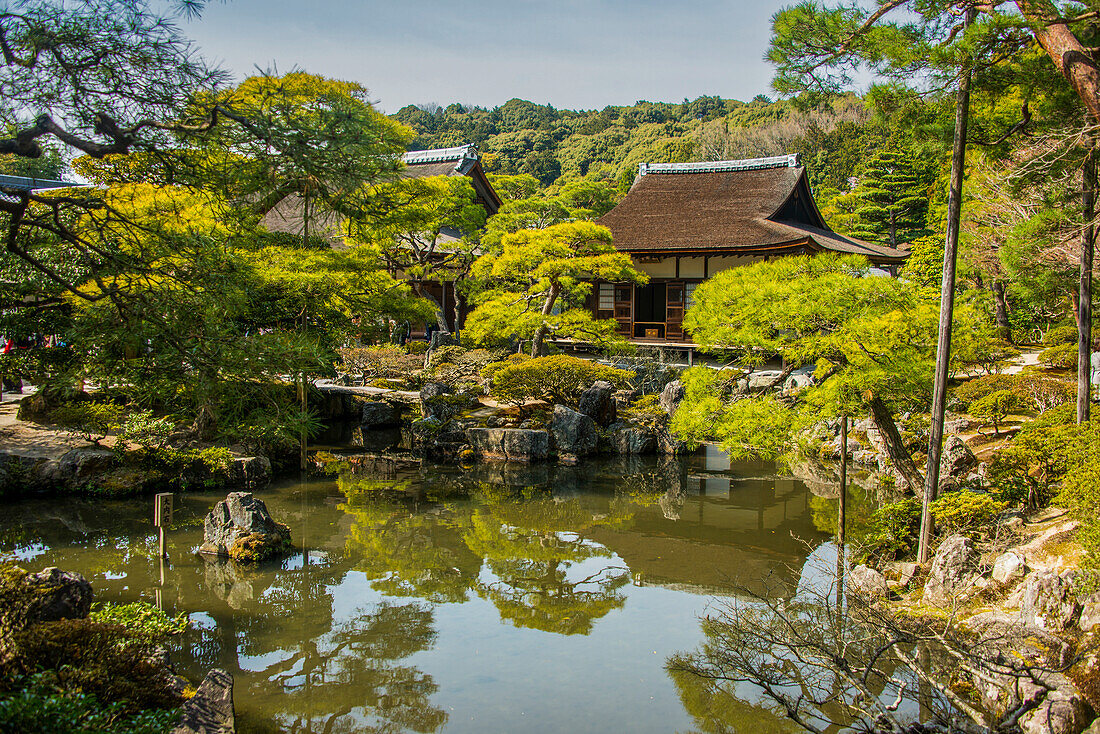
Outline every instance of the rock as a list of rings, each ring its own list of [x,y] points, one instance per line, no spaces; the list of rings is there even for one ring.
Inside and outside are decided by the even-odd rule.
[[[597,381],[582,393],[579,402],[579,412],[591,418],[598,426],[607,426],[615,422],[617,415],[617,409],[613,396],[614,388],[612,384],[606,381]]]
[[[598,435],[595,422],[589,417],[562,405],[555,405],[550,427],[558,454],[580,457],[593,453],[597,447]]]
[[[995,660],[1007,651],[1012,651],[1028,659],[1040,662],[1044,667],[1061,668],[1070,663],[1074,654],[1074,648],[1052,633],[1023,623],[1017,615],[1000,611],[989,611],[975,614],[963,623],[977,634],[971,651],[990,660]]]
[[[483,458],[502,461],[529,463],[547,459],[549,454],[549,433],[545,430],[490,428],[468,428],[465,433],[467,441],[474,452]]]
[[[747,377],[747,387],[749,391],[764,390],[770,387],[781,374],[780,370],[763,370],[750,373]]]
[[[783,391],[787,393],[793,393],[815,384],[814,373],[816,369],[816,365],[808,365],[792,372],[791,374],[783,384]]]
[[[864,596],[877,596],[886,594],[888,590],[887,582],[882,573],[865,565],[858,565],[850,570],[847,579],[849,589]]]
[[[1037,708],[1021,717],[1019,724],[1022,734],[1075,734],[1082,731],[1089,721],[1089,707],[1076,692],[1070,684],[1048,692]]]
[[[954,434],[948,434],[945,440],[941,457],[941,466],[940,477],[941,487],[945,484],[956,484],[977,467],[977,460],[974,454],[960,437]]]
[[[653,433],[642,428],[625,423],[614,423],[608,427],[610,445],[616,453],[624,455],[649,454],[655,453],[657,449],[657,438]]]
[[[666,385],[660,394],[659,401],[660,406],[670,417],[674,415],[685,395],[685,388],[680,380],[674,380]]]
[[[26,616],[28,624],[65,619],[82,619],[88,616],[93,597],[93,593],[90,583],[79,573],[63,571],[55,567],[49,567],[40,572],[27,575],[24,580],[36,597],[29,608]]]
[[[426,419],[445,422],[456,415],[469,404],[468,398],[451,394],[450,388],[442,383],[433,382],[425,385],[419,393],[422,417]]]
[[[1056,631],[1065,630],[1075,622],[1080,612],[1080,605],[1072,589],[1072,577],[1070,571],[1060,575],[1050,570],[1037,570],[1025,577],[1020,604],[1020,614],[1024,622],[1040,628]]]
[[[910,562],[898,562],[889,564],[887,572],[887,577],[899,587],[903,588],[908,586],[912,582],[919,572],[920,568],[919,564]]]
[[[400,426],[400,411],[391,402],[381,401],[364,401],[361,405],[359,420],[361,427],[369,429]]]
[[[1078,623],[1081,630],[1087,632],[1091,631],[1098,626],[1100,626],[1100,603],[1083,603],[1081,609]]]
[[[944,432],[949,435],[962,433],[974,427],[974,422],[966,418],[954,418],[945,420],[944,425]]]
[[[67,452],[59,459],[58,472],[63,481],[76,485],[87,483],[88,481],[117,467],[119,463],[117,455],[110,449],[98,447],[74,448]]]
[[[1000,584],[1009,585],[1025,577],[1027,567],[1022,555],[1014,551],[1010,551],[1001,555],[995,560],[992,572],[992,578]]]
[[[972,589],[973,583],[979,576],[977,568],[978,555],[969,539],[962,535],[953,535],[944,540],[934,555],[930,571],[923,592],[922,603],[937,606],[952,605],[959,597],[964,597]]]
[[[858,450],[852,453],[852,460],[856,463],[863,466],[878,466],[878,454],[873,451],[867,450]]]
[[[204,541],[198,551],[203,554],[232,558],[239,561],[254,562],[280,555],[290,548],[290,532],[288,527],[273,521],[263,501],[256,498],[249,492],[231,492],[224,501],[217,503],[204,521]]]
[[[1099,718],[1094,719],[1092,723],[1082,734],[1100,734],[1100,716]],[[1100,353],[1093,353],[1093,361],[1094,379],[1096,379],[1096,361],[1097,357]]]
[[[687,449],[687,443],[679,438],[666,428],[661,428],[656,431],[657,450],[659,454],[670,455],[678,455],[684,453]]]
[[[185,702],[182,708],[180,722],[171,730],[171,734],[232,734],[235,730],[235,716],[233,702],[233,679],[225,670],[214,669],[207,674],[192,698]]]

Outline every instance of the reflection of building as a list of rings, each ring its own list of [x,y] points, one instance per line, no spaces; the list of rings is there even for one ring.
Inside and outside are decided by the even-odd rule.
[[[864,255],[875,265],[892,270],[906,258],[906,252],[857,240],[832,232],[818,211],[804,169],[794,155],[747,160],[667,164],[643,164],[628,195],[597,222],[612,229],[616,249],[630,254],[637,267],[651,276],[648,285],[598,283],[590,305],[598,318],[615,318],[620,334],[634,341],[686,343],[682,322],[696,285],[717,272],[778,256],[830,251]]]
[[[806,542],[822,538],[813,526],[809,491],[799,480],[774,475],[774,466],[766,463],[738,464],[732,468],[725,456],[715,451],[690,459],[683,480],[683,493],[674,519],[669,519],[657,506],[638,511],[628,532],[597,528],[587,531],[585,535],[611,549],[627,563],[635,576],[645,583],[709,593],[735,593],[739,587],[761,594],[792,596],[808,549]]]

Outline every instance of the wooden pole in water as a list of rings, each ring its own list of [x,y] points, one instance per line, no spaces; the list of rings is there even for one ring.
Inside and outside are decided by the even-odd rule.
[[[842,554],[845,541],[846,523],[846,505],[848,453],[847,449],[848,439],[848,415],[843,415],[841,426],[841,465],[838,516],[837,538]]]
[[[971,81],[970,60],[965,60],[966,67],[961,70],[957,97],[954,141],[951,165],[945,246],[941,287],[941,304],[928,452],[922,501],[922,510],[917,559],[920,564],[929,561],[933,529],[930,506],[938,493],[939,469],[943,440],[947,384],[951,347],[953,308],[960,223]],[[967,9],[964,23],[968,29],[976,16],[975,9]]]

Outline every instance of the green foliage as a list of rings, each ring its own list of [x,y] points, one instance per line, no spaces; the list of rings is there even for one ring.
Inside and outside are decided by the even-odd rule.
[[[1022,502],[1033,508],[1045,505],[1051,497],[1056,485],[1076,459],[1069,453],[1076,439],[1075,405],[1067,404],[1048,411],[1032,421],[1024,424],[1018,433],[1006,447],[995,453],[990,462],[989,479],[996,499],[1013,503]]]
[[[871,521],[871,530],[864,544],[860,549],[861,556],[865,559],[893,560],[908,555],[912,548],[919,530],[921,511],[920,501],[912,496],[896,502],[884,504],[876,510]]]
[[[987,494],[963,490],[946,493],[932,502],[930,509],[939,530],[946,534],[961,533],[974,537],[987,533],[1000,513],[1010,505],[1007,501],[994,499]]]
[[[1063,485],[1057,497],[1059,504],[1065,507],[1080,524],[1076,537],[1085,551],[1085,567],[1093,573],[1093,586],[1100,573],[1100,423],[1091,420],[1081,426],[1074,441],[1070,444],[1068,453],[1072,456],[1072,461],[1068,462]]]
[[[1060,344],[1044,349],[1039,355],[1039,360],[1043,363],[1053,368],[1071,370],[1076,369],[1078,356],[1078,346],[1075,342],[1074,344]]]
[[[56,424],[76,429],[84,434],[87,439],[97,443],[119,424],[125,414],[125,407],[114,403],[92,400],[65,402],[49,413],[48,420]]]
[[[358,376],[366,381],[382,378],[402,378],[423,368],[424,363],[423,352],[407,351],[394,345],[384,345],[371,347],[351,348],[342,348],[337,350],[342,362],[336,366],[338,371]]]
[[[567,355],[555,355],[516,361],[500,367],[491,364],[487,369],[492,381],[490,393],[495,399],[514,404],[522,404],[531,400],[543,400],[548,402],[576,406],[582,391],[598,380],[607,381],[616,386],[624,386],[632,376],[629,372]]]
[[[96,602],[87,618],[91,621],[107,625],[117,625],[153,638],[160,638],[184,633],[189,628],[189,616],[182,612],[174,617],[170,616],[164,611],[149,603],[139,601],[125,604]]]
[[[37,673],[12,680],[10,689],[0,691],[0,730],[25,734],[162,734],[178,722],[179,712],[175,709],[128,711],[124,702],[106,699],[102,701],[94,695],[77,691],[67,691],[58,685],[54,677],[48,673]]]
[[[623,341],[616,335],[614,319],[596,320],[583,305],[595,279],[615,282],[626,281],[644,284],[649,277],[635,269],[629,256],[614,249],[609,229],[587,222],[558,223],[544,229],[527,229],[502,237],[500,251],[486,253],[474,264],[473,276],[488,287],[467,320],[465,333],[474,345],[497,346],[515,339],[532,339],[532,356],[542,356],[546,337],[570,338],[601,344]]]
[[[124,442],[132,442],[161,447],[175,428],[174,422],[165,417],[154,417],[152,410],[139,410],[128,413],[115,427],[119,441]]]
[[[1019,409],[1021,403],[1017,395],[1009,390],[1000,390],[989,393],[970,404],[969,412],[976,417],[993,424],[995,433],[999,434],[999,427],[1004,418],[1012,412]]]
[[[972,403],[997,391],[1011,391],[1016,397],[1020,408],[1029,408],[1040,414],[1074,400],[1076,396],[1076,388],[1074,384],[1058,377],[1032,372],[1022,372],[1013,374],[990,374],[967,380],[954,389],[954,395],[961,404],[961,409],[966,411]]]

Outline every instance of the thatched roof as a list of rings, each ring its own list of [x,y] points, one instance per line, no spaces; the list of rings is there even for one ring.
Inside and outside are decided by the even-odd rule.
[[[827,250],[864,255],[875,264],[901,263],[909,253],[834,233],[820,215],[809,188],[804,168],[794,155],[748,160],[671,164],[641,164],[638,177],[627,196],[597,222],[612,229],[616,248],[627,253],[685,255],[750,254],[789,254]]]

